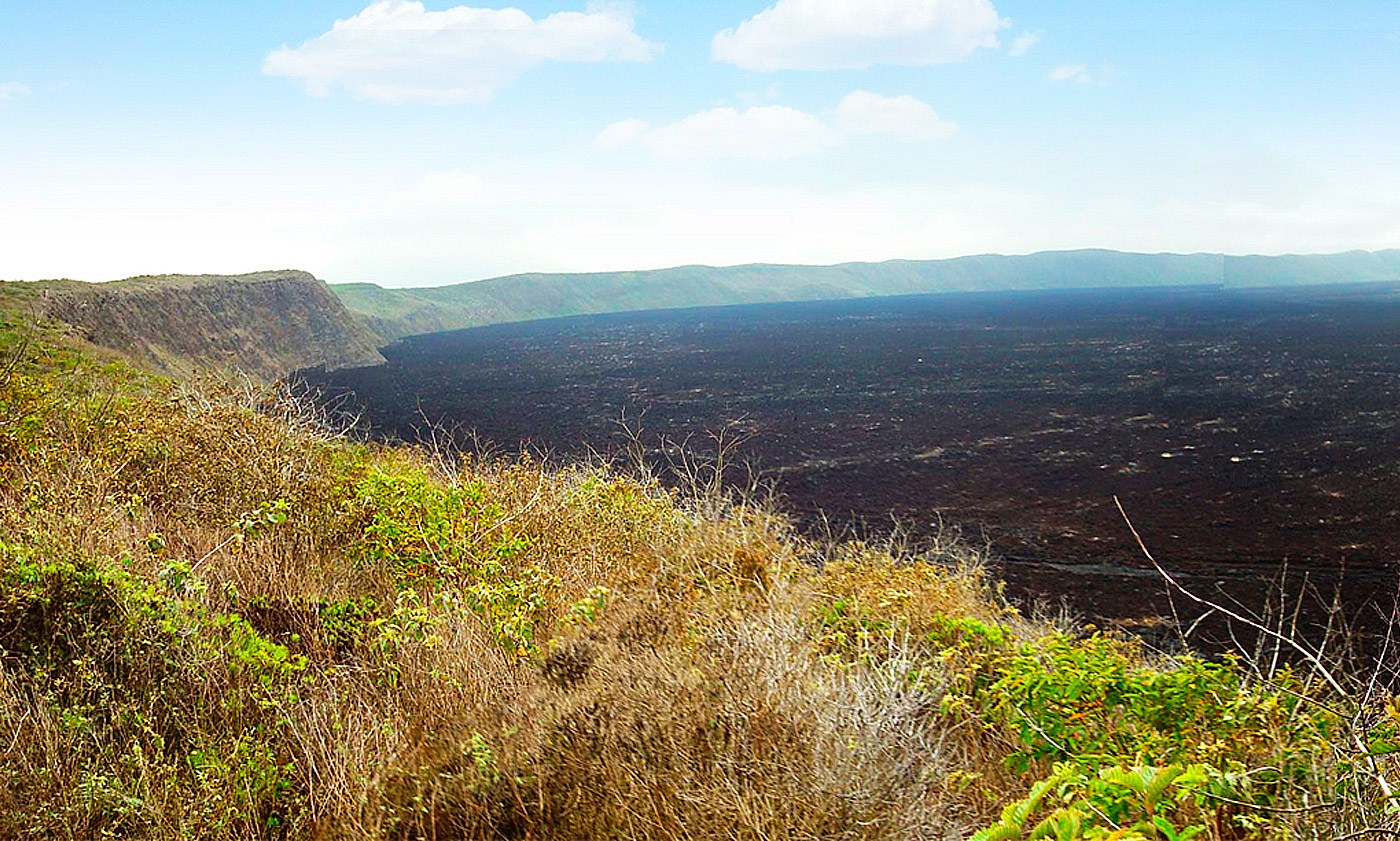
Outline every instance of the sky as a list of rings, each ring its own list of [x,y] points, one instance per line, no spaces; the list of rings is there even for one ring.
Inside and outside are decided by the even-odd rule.
[[[404,0],[0,0],[0,278],[105,280],[143,274],[305,269],[330,282],[371,281],[386,286],[429,286],[530,271],[598,271],[761,262],[821,264],[1097,247],[1156,252],[1298,253],[1400,247],[1400,0],[1065,0],[899,0],[517,1],[511,6]]]

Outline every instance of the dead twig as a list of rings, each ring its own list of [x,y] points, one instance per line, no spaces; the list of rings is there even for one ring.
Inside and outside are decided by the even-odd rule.
[[[1172,589],[1199,605],[1216,611],[1261,633],[1272,637],[1304,658],[1339,697],[1349,697],[1340,682],[1324,662],[1319,654],[1293,637],[1275,630],[1249,617],[1200,596],[1183,585],[1155,559],[1129,517],[1119,498],[1115,494],[1113,501],[1143,554]],[[1365,756],[1372,776],[1380,787],[1387,802],[1393,802],[1395,797],[1391,785],[1380,769],[1373,754],[1369,751],[1357,730],[1353,727],[1349,738],[1359,755]]]

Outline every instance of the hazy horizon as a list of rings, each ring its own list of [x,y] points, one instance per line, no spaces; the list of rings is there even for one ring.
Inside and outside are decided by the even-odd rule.
[[[526,270],[507,274],[463,279],[447,279],[433,283],[389,285],[370,278],[317,278],[333,286],[376,285],[388,289],[404,290],[448,286],[532,276],[581,276],[658,273],[676,270],[699,269],[722,271],[755,266],[824,269],[853,265],[879,266],[890,263],[918,263],[980,258],[1018,258],[1048,255],[1093,252],[1121,255],[1156,257],[1220,257],[1224,259],[1293,258],[1339,256],[1351,253],[1382,254],[1400,251],[1400,246],[1371,249],[1362,249],[1325,253],[1315,252],[1233,253],[1214,251],[1177,251],[1137,252],[1104,247],[1089,246],[1075,249],[1048,249],[1024,253],[990,252],[962,254],[941,258],[918,258],[896,257],[870,261],[856,260],[833,263],[779,263],[760,261],[746,263],[718,264],[691,263],[640,268],[608,268],[584,271],[559,270],[543,271]],[[120,277],[100,278],[48,277],[18,278],[0,278],[0,282],[14,281],[27,282],[72,281],[100,284],[154,277],[235,277],[253,274],[307,271],[299,266],[283,266],[275,268],[265,267],[248,271],[226,272],[213,270],[176,271],[158,273],[146,272]]]
[[[329,281],[424,287],[524,273],[627,271],[694,265],[831,264],[1099,248],[1148,253],[1298,254],[1387,249],[1400,243],[1400,110],[1392,106],[1400,65],[1400,12],[1386,3],[1091,4],[994,0],[748,0],[693,4],[548,0],[477,6],[403,0],[159,4],[57,0],[0,10],[0,278],[106,280],[146,274],[301,268]]]

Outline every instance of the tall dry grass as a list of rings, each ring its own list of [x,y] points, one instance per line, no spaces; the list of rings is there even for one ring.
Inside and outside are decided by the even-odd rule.
[[[954,839],[991,827],[1040,780],[1059,773],[1061,811],[1100,804],[1092,776],[1104,768],[1203,763],[1243,777],[1236,806],[1219,799],[1173,803],[1171,819],[1199,827],[1198,838],[1320,838],[1397,830],[1372,773],[1317,734],[1364,720],[1325,712],[1350,700],[1212,671],[1019,615],[981,571],[979,552],[952,543],[926,550],[804,538],[768,506],[724,493],[721,466],[683,462],[696,482],[684,492],[666,488],[651,474],[600,463],[564,465],[370,445],[294,401],[238,383],[168,383],[37,340],[11,351],[0,387],[0,811],[0,837]],[[1279,707],[1242,720],[1239,752],[1212,727],[1212,704],[1235,715],[1246,703]],[[1091,816],[1074,838],[1155,837],[1125,824],[1114,830]],[[1398,718],[1392,702],[1378,697],[1364,722],[1387,739]],[[1114,702],[1083,694],[1086,729],[1059,694],[1076,680]],[[1100,731],[1144,745],[1136,756],[1098,756]],[[1158,719],[1187,696],[1177,742]],[[1288,769],[1288,778],[1261,782],[1266,768]]]

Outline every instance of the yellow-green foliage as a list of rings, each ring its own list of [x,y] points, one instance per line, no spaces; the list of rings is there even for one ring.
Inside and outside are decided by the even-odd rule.
[[[311,423],[283,398],[222,384],[177,384],[79,354],[43,332],[13,322],[0,337],[0,838],[640,838],[1317,839],[1398,829],[1382,790],[1400,730],[1394,703],[1367,706],[1284,671],[1266,682],[1229,660],[1156,657],[1131,640],[1054,628],[1011,610],[965,549],[924,557],[802,539],[774,512],[706,489],[686,494],[605,465],[544,466],[526,457],[488,462],[349,442]]]

